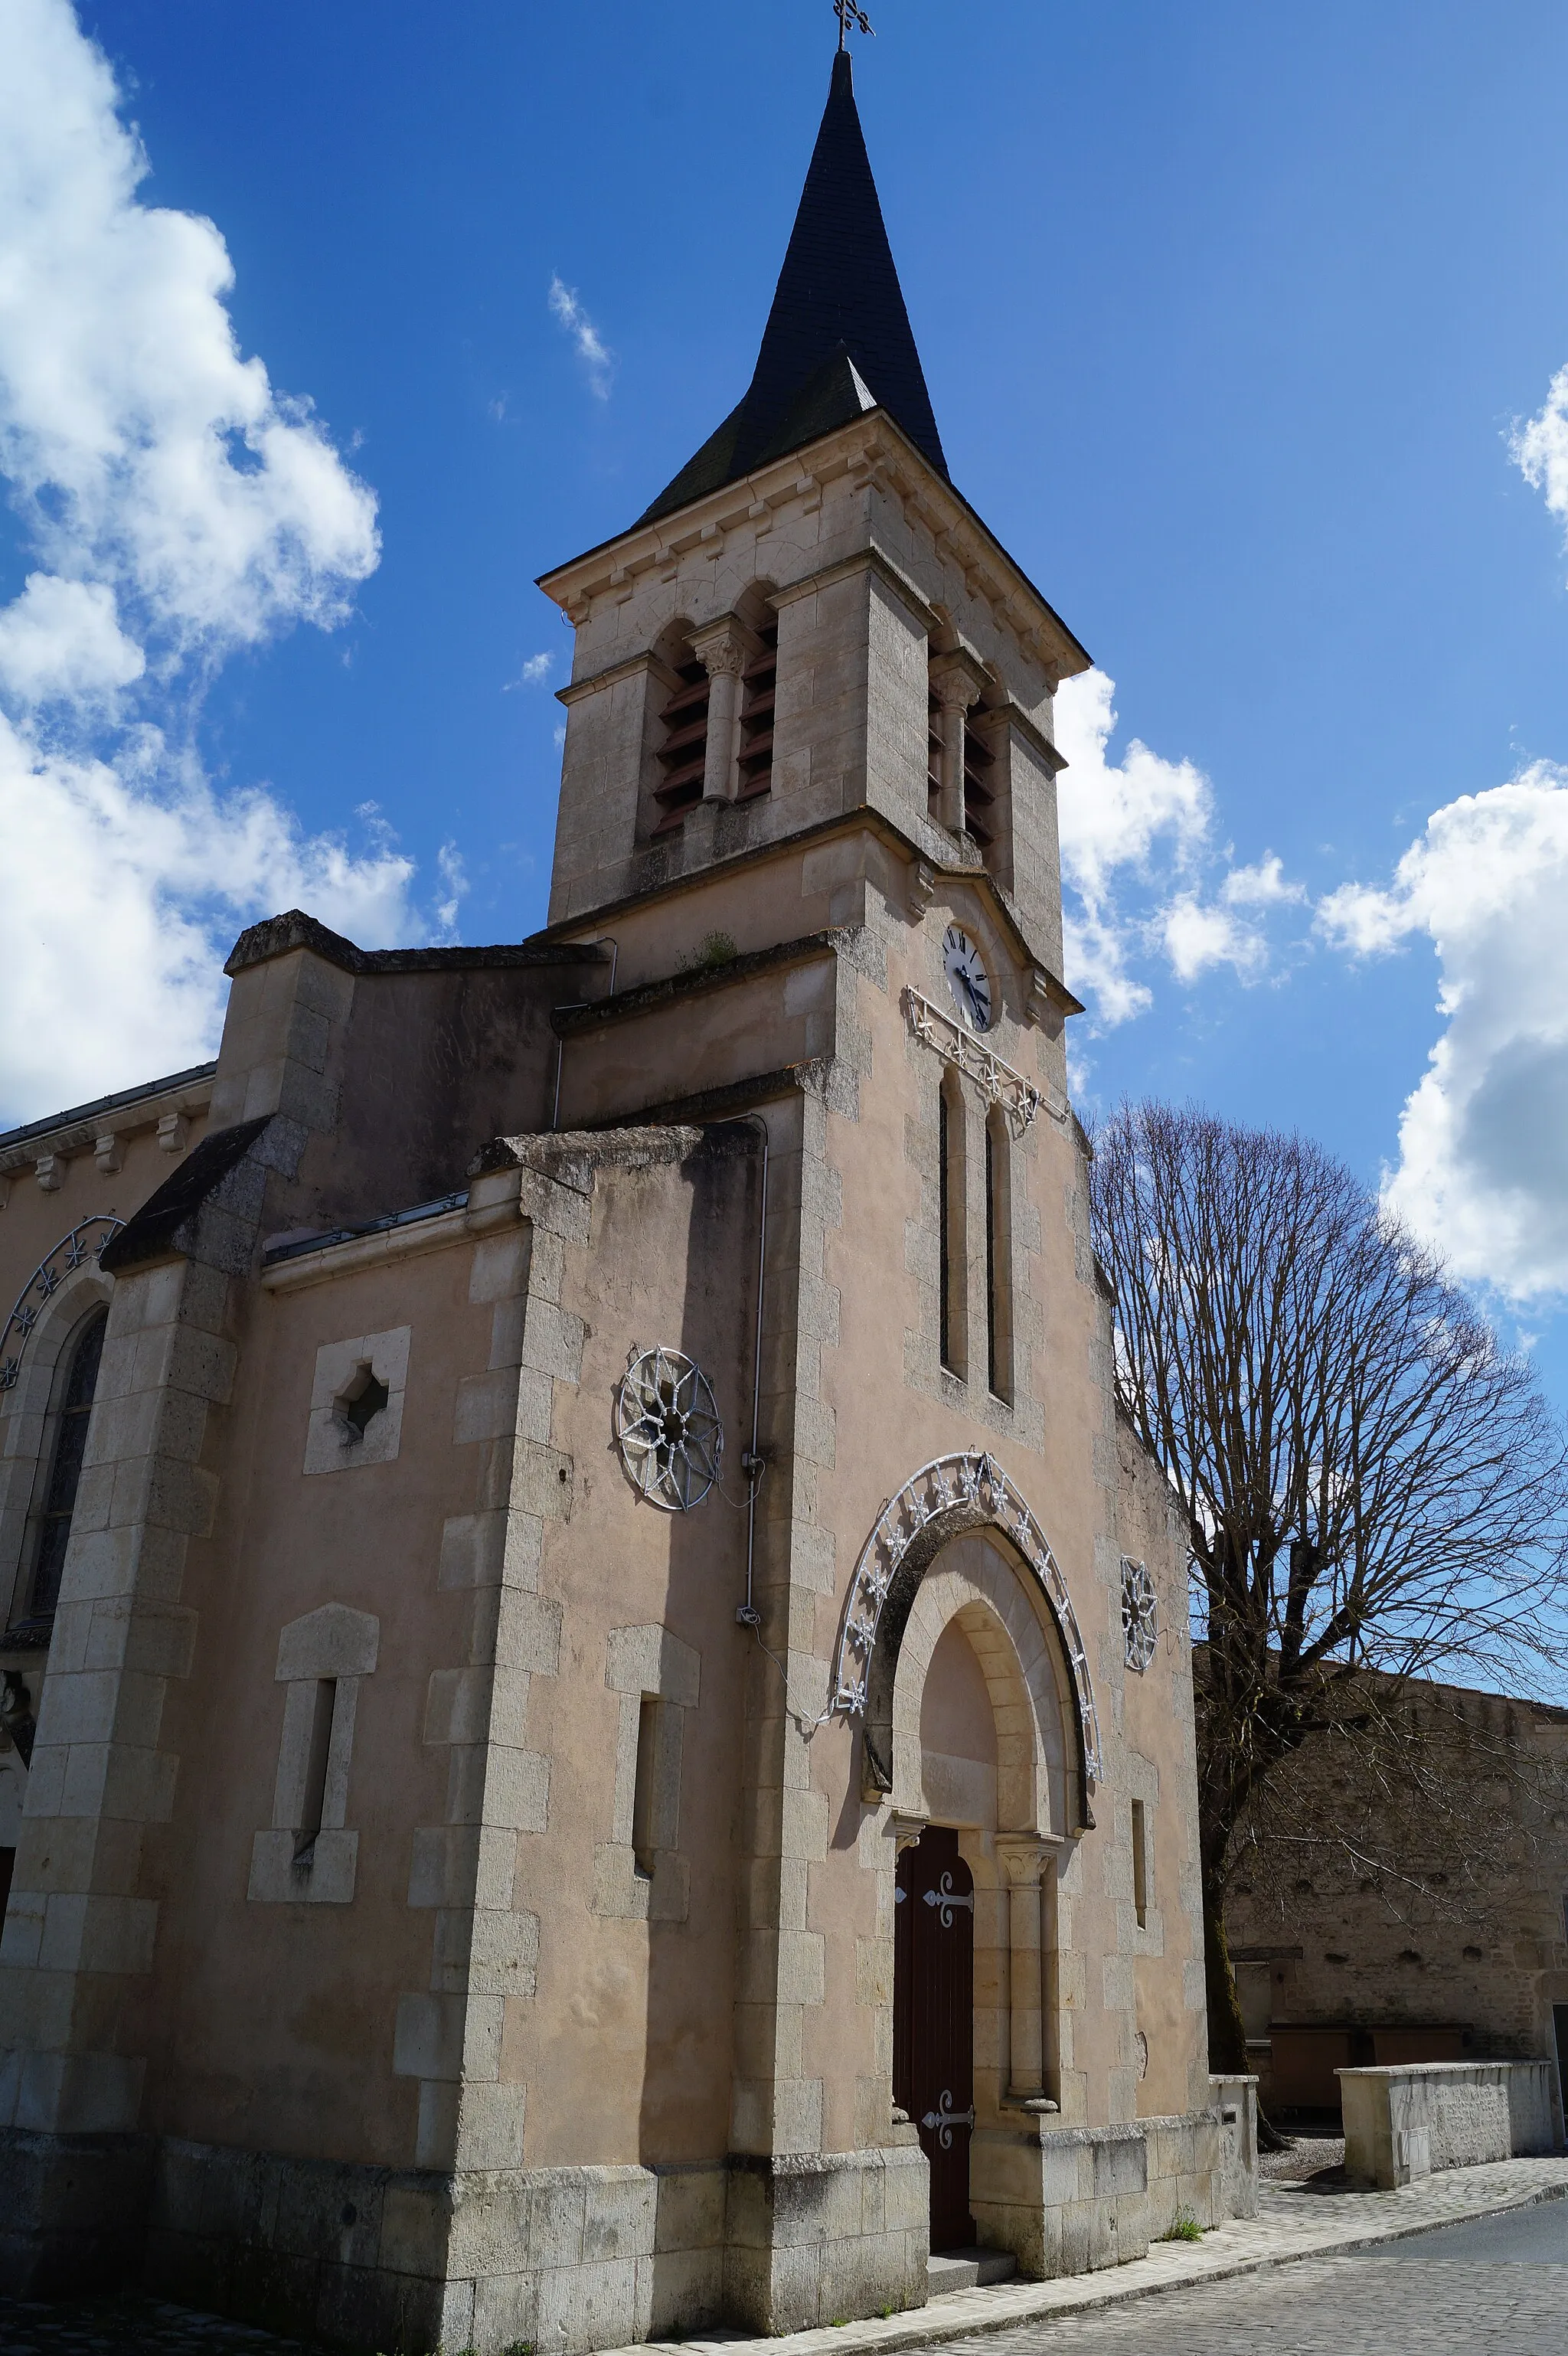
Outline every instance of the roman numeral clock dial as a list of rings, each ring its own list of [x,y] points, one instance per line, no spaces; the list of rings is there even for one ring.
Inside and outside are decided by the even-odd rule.
[[[944,937],[944,964],[951,993],[964,1021],[976,1032],[987,1032],[994,1022],[994,1003],[991,983],[978,948],[960,926],[952,924]]]

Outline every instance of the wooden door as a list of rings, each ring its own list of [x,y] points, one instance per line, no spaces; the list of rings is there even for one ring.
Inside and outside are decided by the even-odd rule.
[[[973,2245],[976,2233],[969,2207],[969,2149],[974,2123],[973,2052],[974,1888],[972,1875],[959,1854],[957,1833],[948,1828],[928,1826],[918,1843],[903,1850],[899,1861],[895,1894],[894,2096],[916,2125],[931,2171],[931,2248],[938,2252]]]

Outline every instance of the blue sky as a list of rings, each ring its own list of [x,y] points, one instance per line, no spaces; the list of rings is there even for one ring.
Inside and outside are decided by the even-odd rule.
[[[1521,0],[1286,7],[881,1],[856,53],[857,95],[953,476],[1114,680],[1062,717],[1074,759],[1079,1090],[1088,1106],[1149,1090],[1313,1132],[1399,1198],[1536,1345],[1558,1396],[1568,1398],[1568,156],[1560,132],[1568,11]],[[209,0],[82,0],[151,170],[137,186],[113,143],[113,94],[62,0],[0,0],[0,258],[27,194],[33,264],[0,321],[0,350],[92,352],[102,380],[98,426],[58,425],[47,371],[0,415],[0,459],[15,494],[0,539],[0,684],[12,688],[11,873],[0,907],[14,949],[0,1116],[20,1120],[204,1053],[219,1007],[207,962],[254,913],[298,896],[359,937],[515,938],[544,920],[567,634],[533,575],[629,522],[735,401],[748,378],[824,98],[836,30],[828,0],[762,0],[726,11],[645,5],[215,7]],[[200,493],[121,449],[203,452]],[[210,231],[139,237],[149,207],[210,221]],[[55,881],[87,843],[91,873],[58,905]],[[256,385],[212,340],[223,309]],[[104,175],[101,200],[79,202],[84,153]]]

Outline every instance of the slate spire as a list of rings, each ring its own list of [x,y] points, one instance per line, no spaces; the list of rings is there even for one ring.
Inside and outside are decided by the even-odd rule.
[[[665,514],[877,406],[885,409],[940,473],[948,471],[886,231],[854,97],[849,54],[835,55],[830,91],[750,388],[741,403],[647,510],[645,520]]]

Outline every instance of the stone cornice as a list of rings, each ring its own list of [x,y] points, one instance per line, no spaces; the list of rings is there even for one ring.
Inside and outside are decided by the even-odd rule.
[[[470,1188],[467,1199],[448,1209],[432,1209],[426,1215],[406,1213],[362,1233],[328,1233],[315,1242],[306,1239],[286,1246],[274,1258],[264,1255],[260,1282],[267,1292],[292,1291],[462,1244],[516,1223],[522,1215],[516,1185],[499,1184],[492,1178],[485,1186]]]
[[[693,550],[718,554],[727,531],[767,520],[796,501],[817,506],[824,485],[848,474],[880,485],[910,505],[965,575],[971,594],[991,604],[997,619],[1056,680],[1089,668],[1092,659],[1042,594],[961,495],[941,477],[886,412],[879,409],[658,520],[638,525],[539,576],[538,585],[576,623],[582,621],[595,595],[631,590],[637,576],[656,569],[672,571]]]
[[[912,865],[922,866],[933,881],[962,882],[981,892],[1021,968],[1035,969],[1054,1011],[1065,1015],[1083,1012],[1083,1006],[1039,958],[1010,903],[976,855],[972,862],[935,854],[928,842],[917,841],[870,804],[862,806],[761,843],[748,845],[686,874],[671,877],[660,884],[632,892],[543,929],[533,939],[567,943],[591,932],[596,939],[620,914],[706,887],[718,876],[736,873],[746,867],[790,857],[805,845],[840,838],[858,830],[868,830]]]
[[[485,946],[365,950],[302,911],[292,910],[252,926],[241,934],[223,969],[231,978],[250,967],[304,948],[344,971],[358,976],[415,972],[536,968],[565,963],[558,948],[536,937],[523,943]],[[578,961],[603,961],[603,951],[598,960],[584,948]]]
[[[93,1150],[99,1137],[110,1134],[123,1138],[156,1126],[165,1116],[174,1113],[194,1116],[207,1112],[211,1098],[217,1066],[209,1064],[151,1084],[144,1089],[125,1091],[24,1127],[0,1139],[0,1176],[13,1176],[31,1169],[46,1155],[66,1156]]]
[[[851,927],[829,928],[755,951],[739,954],[720,963],[699,965],[574,1008],[556,1008],[551,1018],[552,1027],[560,1037],[575,1036],[623,1020],[637,1017],[664,1005],[742,982],[756,975],[827,958],[846,948],[851,939]]]

